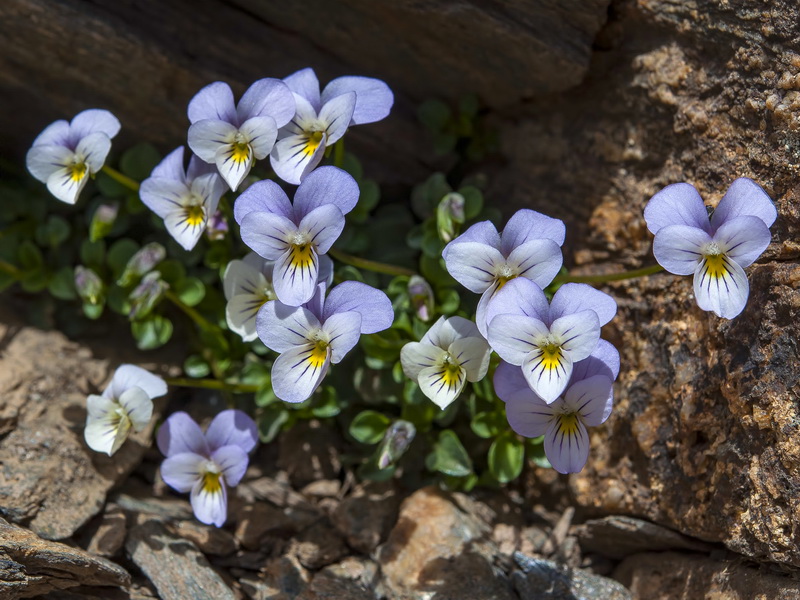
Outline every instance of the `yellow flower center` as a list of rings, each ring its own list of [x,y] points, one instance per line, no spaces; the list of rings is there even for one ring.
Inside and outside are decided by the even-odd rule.
[[[327,351],[329,344],[323,340],[317,340],[310,352],[308,359],[307,359],[311,366],[316,369],[322,367],[327,359],[328,354]]]
[[[231,159],[237,163],[244,163],[249,161],[251,154],[251,147],[249,143],[241,141],[235,141],[231,151]]]
[[[319,146],[321,142],[323,135],[323,131],[314,131],[307,134],[308,138],[305,146],[303,150],[304,154],[307,156],[313,155]]]
[[[542,353],[541,362],[543,366],[546,370],[552,370],[558,368],[561,362],[562,351],[560,345],[549,343],[541,349]]]
[[[727,270],[725,262],[725,255],[720,253],[721,254],[711,254],[705,255],[706,266],[708,275],[712,278],[717,278],[724,277],[728,270]]]
[[[559,431],[568,436],[577,434],[578,430],[578,415],[575,413],[567,413],[559,416]]]
[[[194,227],[202,225],[205,219],[205,211],[203,205],[194,204],[186,207],[185,210],[185,221],[189,226]]]
[[[290,265],[296,269],[310,269],[313,264],[313,247],[310,243],[295,244],[292,245],[291,250]]]
[[[205,492],[209,494],[215,494],[221,492],[222,487],[221,478],[221,473],[219,472],[206,471],[203,475],[203,480],[202,487]]]
[[[74,182],[79,182],[86,176],[88,168],[84,162],[77,162],[67,167],[69,172],[69,176]]]

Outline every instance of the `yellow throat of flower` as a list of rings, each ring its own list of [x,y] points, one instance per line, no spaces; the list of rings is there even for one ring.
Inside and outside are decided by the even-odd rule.
[[[575,413],[567,413],[559,416],[559,431],[565,435],[569,436],[574,435],[578,432],[578,415]]]
[[[311,244],[306,242],[306,243],[292,245],[291,250],[290,264],[293,269],[310,269],[313,263],[313,248]]]
[[[205,211],[202,205],[194,204],[186,207],[185,210],[185,220],[188,225],[194,227],[201,225],[205,219]]]
[[[233,146],[231,152],[231,159],[237,163],[244,163],[249,161],[251,154],[251,148],[250,143],[239,141],[233,143]]]
[[[313,368],[317,369],[322,367],[327,359],[329,343],[322,340],[317,340],[311,350],[307,360]]]
[[[314,131],[308,133],[307,141],[303,151],[306,156],[309,156],[314,154],[322,141],[323,133],[322,131]]]
[[[727,272],[726,263],[724,254],[718,253],[720,254],[711,254],[705,255],[705,259],[708,275],[712,278],[719,278],[724,276]]]
[[[88,168],[84,162],[77,162],[73,164],[68,166],[69,176],[74,182],[80,182],[86,176]]]
[[[222,487],[221,478],[221,473],[219,472],[206,471],[203,475],[203,480],[202,487],[205,492],[209,494],[216,494],[220,492]]]
[[[552,343],[550,343],[541,348],[542,354],[541,362],[545,370],[550,370],[555,369],[559,367],[561,363],[562,350],[560,346]]]

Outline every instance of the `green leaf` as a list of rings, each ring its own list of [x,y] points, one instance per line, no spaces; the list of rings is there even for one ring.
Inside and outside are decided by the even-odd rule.
[[[71,228],[68,222],[63,218],[57,215],[50,215],[45,223],[39,226],[36,232],[36,240],[40,245],[45,246],[56,247],[69,238]]]
[[[544,468],[553,468],[545,455],[543,441],[545,436],[539,436],[539,437],[528,440],[526,445],[528,458],[534,462],[538,466]]]
[[[451,288],[445,289],[439,292],[440,305],[439,307],[441,312],[446,315],[450,315],[456,312],[460,304],[460,296],[457,290]]]
[[[211,371],[210,365],[208,363],[204,358],[198,355],[190,355],[184,362],[183,368],[186,375],[192,378],[202,378],[208,376]]]
[[[195,306],[201,302],[205,296],[205,287],[201,280],[194,277],[187,277],[180,281],[175,287],[175,292],[183,303],[191,307]]]
[[[171,287],[175,287],[180,281],[186,277],[186,270],[182,263],[174,259],[168,259],[159,263],[155,269],[161,273],[162,277]]]
[[[289,415],[288,411],[283,403],[274,403],[262,408],[257,418],[258,429],[260,438],[263,443],[268,443],[273,441],[280,431],[282,427],[289,419]]]
[[[74,270],[70,267],[63,267],[56,272],[50,279],[48,283],[48,290],[54,297],[63,300],[72,300],[78,297],[74,281]]]
[[[93,304],[86,302],[83,303],[83,311],[86,317],[92,320],[98,319],[102,314],[104,307],[105,301]]]
[[[170,320],[160,315],[151,315],[143,320],[131,322],[131,328],[132,334],[136,341],[137,347],[141,350],[150,350],[162,346],[168,342],[173,332],[173,326]]]
[[[493,476],[501,483],[506,483],[515,479],[520,475],[524,461],[525,450],[524,445],[513,432],[507,431],[496,438],[489,449],[488,456],[488,463],[489,469]]]
[[[324,386],[318,393],[313,396],[313,405],[311,411],[312,415],[318,418],[330,418],[338,415],[341,411],[341,407],[336,390],[333,386]]]
[[[108,198],[116,198],[125,196],[131,193],[129,189],[109,176],[102,171],[97,174],[95,181],[98,189],[102,195]]]
[[[43,256],[41,250],[31,240],[25,240],[20,245],[17,254],[17,256],[23,271],[33,271],[41,269],[44,264]]]
[[[129,260],[139,249],[139,244],[131,239],[123,238],[114,242],[110,247],[106,256],[106,261],[112,272],[112,279],[117,280],[121,275],[125,269]]]
[[[35,293],[40,292],[48,287],[50,279],[46,270],[42,268],[26,272],[25,272],[20,282],[22,289],[27,292]]]
[[[454,431],[447,429],[441,432],[437,441],[434,445],[433,451],[426,457],[426,466],[430,471],[437,471],[449,475],[459,477],[463,477],[472,473],[472,464],[469,455]]]
[[[417,117],[424,127],[434,132],[438,132],[445,128],[452,115],[451,109],[443,102],[439,100],[432,99],[424,102],[420,105],[417,111]]]
[[[154,146],[148,143],[141,143],[134,146],[123,153],[119,164],[121,172],[137,181],[141,181],[149,177],[154,167],[160,162],[161,158],[160,154]]]
[[[82,242],[80,250],[80,256],[82,264],[93,269],[98,272],[102,271],[104,261],[106,253],[106,243],[102,240],[92,242],[87,239]]]
[[[507,423],[505,417],[498,411],[476,413],[470,424],[472,431],[478,436],[482,438],[487,439],[495,437],[507,427]]]
[[[367,410],[360,413],[354,418],[350,425],[349,430],[350,435],[359,442],[366,444],[375,444],[381,441],[386,430],[391,423],[390,419],[386,416],[375,411]]]
[[[271,384],[271,381],[267,381],[255,394],[255,404],[260,407],[265,407],[278,401]]]
[[[470,220],[476,218],[480,213],[483,207],[483,194],[477,187],[468,185],[461,188],[457,192],[464,197],[465,202],[464,207],[464,215],[466,220]]]

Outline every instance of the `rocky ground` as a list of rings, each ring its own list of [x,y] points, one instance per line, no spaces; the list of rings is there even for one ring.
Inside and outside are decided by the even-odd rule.
[[[210,599],[275,600],[350,599],[615,600],[796,598],[800,593],[800,580],[749,562],[727,550],[642,519],[613,514],[591,519],[571,506],[565,479],[550,471],[529,472],[543,497],[537,502],[523,486],[507,490],[451,493],[432,487],[407,491],[393,482],[360,484],[339,460],[346,443],[314,421],[301,425],[257,450],[244,481],[231,493],[228,524],[219,529],[194,521],[187,498],[174,495],[158,476],[159,452],[145,445],[151,431],[129,440],[113,459],[92,452],[82,443],[85,395],[102,387],[121,358],[114,348],[71,343],[60,334],[18,325],[7,313],[0,324],[0,395],[3,399],[0,425],[5,433],[0,445],[0,598],[94,599],[159,598],[163,600]],[[205,403],[190,400],[187,409],[201,415]]]

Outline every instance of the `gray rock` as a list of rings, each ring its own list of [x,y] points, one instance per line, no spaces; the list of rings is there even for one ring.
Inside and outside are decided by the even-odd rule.
[[[296,557],[303,566],[310,569],[318,569],[342,559],[350,553],[340,534],[333,526],[323,519],[302,532],[291,540],[287,553]]]
[[[640,519],[624,516],[610,516],[600,519],[590,520],[574,528],[574,532],[577,537],[584,552],[595,552],[616,559],[621,559],[629,555],[645,551],[662,551],[675,549],[699,551],[709,551],[712,547],[704,542],[690,538],[668,528]]]
[[[391,482],[387,484],[372,484],[365,486],[353,495],[342,500],[332,513],[331,518],[333,523],[340,533],[344,535],[349,545],[363,554],[369,555],[386,537],[397,519],[397,514],[399,506],[399,498]]]
[[[54,590],[60,590],[80,586],[102,586],[129,587],[131,582],[130,575],[121,567],[103,558],[92,555],[80,549],[43,539],[29,530],[12,525],[0,518],[0,598],[11,600],[42,595]]]
[[[632,594],[619,582],[578,569],[566,568],[550,560],[533,558],[518,552],[513,556],[521,570],[511,574],[514,587],[522,600],[633,600]]]
[[[132,528],[126,544],[126,549],[132,561],[139,567],[155,586],[162,600],[235,600],[236,596],[212,567],[194,544],[169,532],[165,526],[155,520],[150,520]]]

